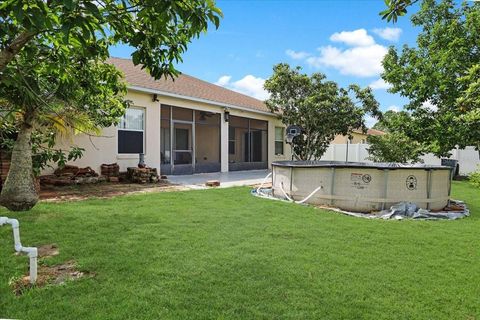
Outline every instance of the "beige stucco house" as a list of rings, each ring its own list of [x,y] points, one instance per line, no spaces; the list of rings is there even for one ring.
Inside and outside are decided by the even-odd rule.
[[[386,133],[385,132],[378,130],[369,128],[366,133],[361,130],[354,130],[351,135],[353,136],[349,140],[349,137],[341,135],[337,135],[332,142],[332,144],[366,144],[368,136],[375,135],[373,136],[383,135]]]
[[[184,74],[178,76],[175,80],[169,79],[155,80],[138,66],[134,66],[131,60],[126,59],[112,58],[111,62],[124,73],[128,86],[127,99],[131,100],[133,107],[127,110],[119,125],[105,128],[100,136],[80,135],[61,141],[61,145],[75,145],[85,149],[83,157],[71,164],[79,166],[89,166],[98,172],[101,164],[118,163],[122,172],[128,167],[138,165],[140,152],[145,155],[145,163],[149,166],[157,169],[163,174],[187,174],[207,172],[220,172],[269,168],[272,161],[290,159],[290,153],[284,141],[284,127],[277,117],[268,110],[262,101],[195,78]]]

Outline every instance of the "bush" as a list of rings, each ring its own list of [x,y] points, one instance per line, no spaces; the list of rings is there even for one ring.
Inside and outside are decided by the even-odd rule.
[[[422,162],[421,156],[425,153],[420,143],[414,141],[401,132],[391,132],[381,136],[369,136],[366,141],[371,145],[368,149],[369,155],[368,159],[375,162],[387,162],[410,163]]]
[[[480,188],[480,168],[477,169],[477,170],[469,175],[469,179],[470,183],[472,183],[475,187]]]

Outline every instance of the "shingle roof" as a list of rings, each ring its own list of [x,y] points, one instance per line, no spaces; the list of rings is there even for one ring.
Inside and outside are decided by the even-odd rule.
[[[181,74],[173,80],[171,78],[165,79],[164,78],[157,80],[150,76],[144,68],[142,71],[141,66],[135,66],[130,59],[116,58],[110,58],[109,61],[124,73],[128,85],[153,90],[159,91],[182,96],[206,100],[222,104],[240,107],[250,109],[254,111],[269,112],[264,102],[246,95],[221,87],[185,74]]]

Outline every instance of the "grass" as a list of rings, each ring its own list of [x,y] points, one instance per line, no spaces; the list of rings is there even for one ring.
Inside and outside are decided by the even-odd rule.
[[[64,285],[32,289],[21,296],[14,296],[8,285],[9,279],[27,273],[27,257],[14,255],[10,228],[0,228],[0,318],[47,319],[361,319],[480,319],[480,235],[480,192],[465,182],[455,182],[453,190],[454,197],[467,201],[472,213],[471,217],[457,221],[385,221],[360,219],[302,206],[252,197],[247,188],[213,189],[205,191],[172,192],[63,203],[41,203],[29,213],[13,214],[0,209],[0,214],[18,218],[21,223],[22,240],[25,245],[58,244],[61,254],[42,262],[51,265],[75,258],[81,269],[96,272],[96,277],[69,282]]]

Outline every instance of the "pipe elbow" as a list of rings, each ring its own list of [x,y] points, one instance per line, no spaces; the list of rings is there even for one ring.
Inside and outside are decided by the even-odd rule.
[[[23,252],[27,253],[30,258],[36,258],[38,255],[38,251],[36,247],[24,247],[23,250]]]
[[[8,219],[7,222],[8,223],[13,227],[11,228],[19,228],[19,221],[16,219]]]
[[[14,247],[16,252],[22,252],[23,246],[20,244],[15,244],[15,245]]]

